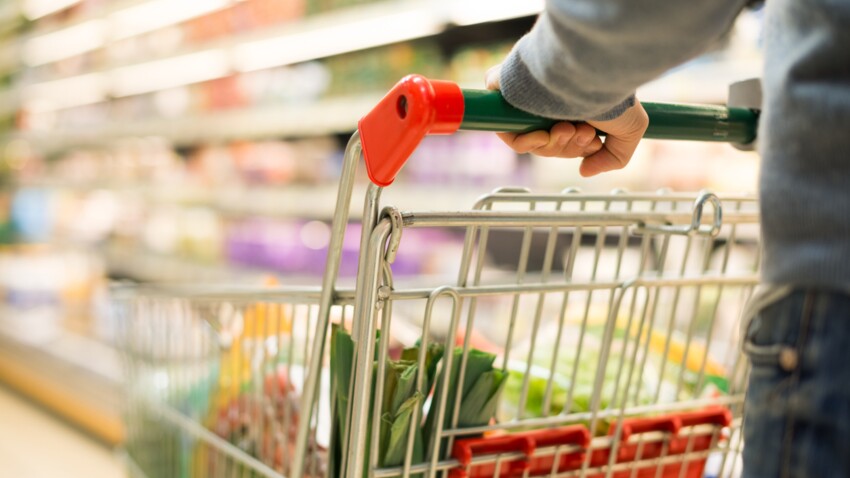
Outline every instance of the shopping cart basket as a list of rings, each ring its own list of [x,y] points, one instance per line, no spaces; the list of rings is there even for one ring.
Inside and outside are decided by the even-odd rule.
[[[739,471],[743,390],[747,370],[737,346],[739,313],[757,281],[759,253],[757,204],[750,195],[681,194],[672,192],[591,194],[569,189],[555,195],[505,187],[483,197],[470,210],[447,212],[404,212],[381,205],[380,195],[425,134],[451,133],[459,128],[501,131],[522,131],[550,126],[552,122],[514,110],[495,92],[463,91],[451,83],[410,76],[401,81],[361,122],[346,150],[324,279],[321,288],[273,288],[246,290],[140,289],[117,302],[123,319],[129,393],[127,454],[134,472],[149,477],[189,476],[514,477],[526,476],[643,477],[735,476]],[[746,108],[645,104],[651,122],[647,137],[748,143],[755,138],[756,113]],[[405,231],[430,228],[455,229],[464,237],[456,280],[423,279],[409,287],[393,280],[393,261],[404,248]],[[356,168],[363,156],[372,182],[366,192],[355,289],[337,288],[337,277]]]

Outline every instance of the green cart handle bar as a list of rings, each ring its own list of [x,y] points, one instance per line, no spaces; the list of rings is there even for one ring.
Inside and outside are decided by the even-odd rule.
[[[411,75],[404,78],[368,113],[357,124],[369,177],[376,185],[384,187],[392,183],[406,161],[424,137],[430,134],[451,134],[459,130],[471,130],[520,133],[551,128],[558,121],[533,115],[509,105],[498,91],[476,90],[463,90],[453,82],[428,79],[418,75]],[[709,105],[693,105],[641,102],[649,117],[649,125],[644,137],[659,139],[725,142],[749,145],[755,140],[759,112],[752,109]]]

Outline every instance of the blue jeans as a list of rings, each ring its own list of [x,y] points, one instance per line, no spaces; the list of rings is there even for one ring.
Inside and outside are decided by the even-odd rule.
[[[797,290],[757,313],[748,325],[744,350],[751,360],[752,367],[745,405],[744,433],[745,445],[743,456],[745,478],[799,478],[850,477],[850,295],[837,292]]]

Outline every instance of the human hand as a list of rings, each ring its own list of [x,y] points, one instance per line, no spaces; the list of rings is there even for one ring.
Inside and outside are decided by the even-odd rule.
[[[514,133],[496,133],[501,140],[517,153],[532,153],[538,156],[572,158],[583,157],[579,170],[582,176],[589,177],[605,172],[624,168],[629,161],[649,124],[648,115],[636,99],[635,104],[618,117],[611,120],[601,121],[573,122],[566,121],[557,123],[548,131],[543,130],[520,134]],[[485,81],[487,89],[496,90],[500,89],[499,81],[501,65],[497,65],[487,72]],[[596,133],[597,129],[606,133],[606,138],[604,144]]]

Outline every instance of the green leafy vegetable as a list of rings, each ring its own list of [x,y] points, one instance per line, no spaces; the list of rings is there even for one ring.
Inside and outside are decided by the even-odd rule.
[[[386,359],[384,371],[384,384],[380,404],[380,424],[378,442],[378,466],[398,466],[403,464],[408,445],[410,427],[415,426],[412,448],[412,464],[424,461],[424,441],[421,428],[411,423],[414,419],[421,420],[423,404],[432,387],[438,363],[443,355],[443,346],[437,342],[428,346],[424,360],[424,373],[421,390],[417,388],[421,347],[405,349],[400,360]],[[337,410],[334,419],[334,439],[330,456],[333,460],[331,468],[332,476],[338,476],[342,441],[345,436],[345,417],[347,412],[350,392],[349,388],[355,343],[343,328],[334,327],[331,343],[331,376],[334,387]],[[376,360],[373,364],[372,390],[369,410],[373,409],[375,397],[374,386],[376,382],[374,374],[378,369]],[[372,426],[367,433],[367,445],[366,456],[370,456]]]
[[[417,391],[412,396],[402,403],[395,413],[389,412],[383,414],[381,421],[381,431],[380,446],[381,452],[379,462],[379,466],[398,466],[403,464],[407,446],[409,431],[415,410],[420,410],[425,397]],[[421,430],[418,426],[414,436],[412,463],[419,463],[424,459],[422,441]]]
[[[457,416],[457,426],[463,428],[480,426],[489,424],[495,413],[499,397],[508,375],[504,370],[494,370],[493,365],[496,355],[470,348],[464,370],[463,384],[460,388],[460,405]],[[448,382],[444,379],[447,372],[445,368],[441,372],[443,379],[439,380],[434,395],[434,403],[426,421],[425,430],[432,442],[435,434],[452,426],[458,389],[460,371],[463,366],[462,360],[463,350],[457,347],[453,352],[451,371],[448,374]],[[447,386],[447,398],[441,428],[437,429],[437,414],[443,386]],[[441,443],[440,448],[446,454],[446,443]]]
[[[332,427],[329,457],[329,464],[330,476],[341,476],[341,470],[336,469],[342,464],[342,444],[347,431],[345,420],[348,407],[349,388],[351,375],[352,362],[354,354],[354,343],[349,333],[334,323],[331,334],[330,372],[333,394],[332,398],[335,408],[335,414],[332,421]]]

